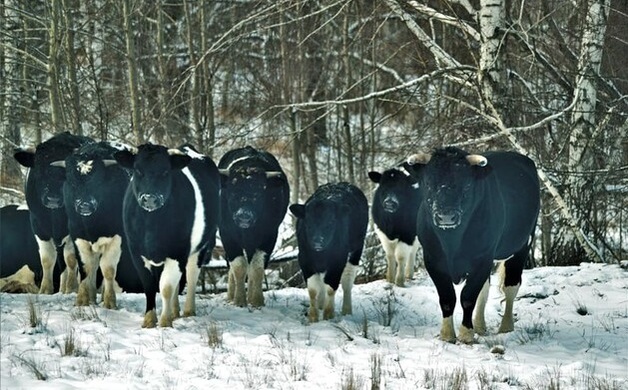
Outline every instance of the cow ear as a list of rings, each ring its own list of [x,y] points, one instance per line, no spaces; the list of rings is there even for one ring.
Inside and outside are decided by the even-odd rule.
[[[380,172],[375,171],[372,171],[368,172],[368,174],[369,178],[375,183],[379,183],[381,179],[382,176]]]
[[[305,216],[305,206],[302,204],[293,204],[289,206],[289,208],[292,214],[296,217],[302,220]]]
[[[19,164],[25,167],[32,168],[34,164],[35,153],[31,150],[20,149],[16,149],[14,154],[14,158],[18,161]]]
[[[136,155],[128,150],[121,150],[114,153],[113,156],[117,163],[123,167],[129,169],[133,169],[135,159]]]
[[[171,168],[175,170],[180,170],[186,167],[190,162],[192,158],[188,155],[184,155],[174,154],[175,155],[170,155],[170,158]]]

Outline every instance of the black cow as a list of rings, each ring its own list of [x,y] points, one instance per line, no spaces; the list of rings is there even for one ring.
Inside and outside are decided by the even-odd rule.
[[[62,276],[60,291],[66,293],[77,291],[78,287],[78,264],[73,243],[68,234],[67,217],[64,207],[62,189],[65,176],[65,171],[61,168],[49,165],[53,162],[65,159],[75,149],[85,144],[94,141],[89,138],[64,132],[56,135],[41,144],[37,145],[36,149],[17,149],[14,156],[21,165],[30,168],[26,184],[26,201],[31,214],[31,223],[38,245],[43,274],[43,278],[40,289],[40,293],[50,294],[54,292],[53,275],[53,269],[56,263],[56,247],[63,248],[63,254],[66,268]]]
[[[308,290],[310,301],[308,316],[310,322],[316,322],[319,318],[318,310],[323,309],[323,319],[334,318],[334,297],[340,283],[342,284],[343,294],[342,314],[352,314],[351,291],[362,252],[368,223],[368,203],[363,191],[348,183],[343,182],[321,185],[304,204],[292,204],[289,210],[298,218],[296,231],[299,250],[298,259]]]
[[[41,264],[39,259],[38,246],[31,228],[30,217],[30,211],[25,207],[20,207],[16,205],[10,205],[0,208],[0,278],[4,278],[14,274],[20,270],[25,265],[35,273],[35,284],[40,286],[42,277]],[[60,278],[60,267],[55,267],[55,271],[56,278]]]
[[[473,155],[454,147],[435,150],[431,155],[418,154],[410,157],[406,166],[418,178],[423,196],[417,219],[417,233],[423,249],[425,266],[437,289],[443,318],[440,335],[443,340],[453,342],[456,338],[452,317],[456,302],[456,294],[452,284],[467,280],[460,297],[464,317],[457,338],[464,343],[472,343],[474,339],[474,329],[480,334],[485,332],[484,308],[488,294],[490,273],[495,259],[508,259],[502,266],[503,283],[506,305],[499,332],[508,332],[514,329],[513,312],[513,302],[521,282],[522,271],[529,254],[540,206],[540,190],[535,165],[529,158],[514,152],[488,152],[483,155]],[[472,321],[472,315],[477,303],[475,316]]]
[[[229,266],[227,299],[234,302],[237,306],[246,306],[247,302],[256,308],[264,305],[262,287],[264,272],[277,239],[279,227],[286,213],[289,200],[289,185],[286,176],[275,157],[270,153],[247,146],[227,152],[220,160],[218,164],[222,179],[221,198],[221,213],[222,217],[219,227],[220,235]],[[245,280],[248,275],[248,293],[245,289]]]
[[[125,192],[129,183],[129,174],[115,162],[113,155],[119,149],[106,142],[84,144],[65,159],[51,164],[65,168],[66,176],[63,191],[70,235],[74,241],[84,266],[86,277],[81,281],[76,300],[77,305],[96,304],[96,291],[97,275],[99,266],[104,279],[103,298],[104,307],[112,309],[116,307],[115,280],[122,289],[129,292],[143,292],[142,285],[128,253],[128,245],[122,244],[124,233],[122,217],[122,207]]]
[[[143,284],[146,297],[146,310],[142,327],[154,327],[157,321],[155,295],[159,289],[162,299],[162,311],[159,323],[161,327],[172,326],[173,319],[179,316],[178,289],[184,269],[187,282],[187,295],[183,315],[188,316],[195,315],[195,289],[199,274],[199,267],[215,245],[217,226],[219,218],[219,201],[220,179],[218,169],[211,159],[197,153],[188,145],[177,149],[169,149],[161,145],[145,144],[132,151],[124,150],[116,152],[114,156],[121,166],[132,170],[132,178],[125,195],[123,209],[124,230],[135,267]]]
[[[406,279],[411,279],[413,274],[416,255],[419,245],[416,233],[416,227],[417,213],[420,200],[420,193],[418,184],[404,168],[392,168],[382,172],[372,171],[368,173],[370,179],[378,185],[374,195],[371,210],[376,232],[385,252],[387,261],[387,281],[403,287]]]

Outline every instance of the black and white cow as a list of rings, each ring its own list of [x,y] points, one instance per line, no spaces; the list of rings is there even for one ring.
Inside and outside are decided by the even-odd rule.
[[[78,264],[74,246],[68,232],[67,217],[63,203],[62,189],[65,178],[65,170],[50,164],[56,161],[63,160],[75,149],[89,142],[94,142],[90,138],[73,135],[68,132],[64,132],[56,135],[41,143],[34,149],[17,149],[14,156],[19,163],[29,169],[26,185],[26,201],[30,212],[32,229],[37,241],[43,274],[43,278],[40,289],[40,293],[50,294],[54,292],[53,269],[56,263],[57,253],[57,248],[62,248],[66,267],[61,278],[60,292],[65,293],[77,291],[78,287]]]
[[[262,291],[264,272],[277,239],[279,227],[286,213],[289,200],[289,186],[287,178],[276,158],[270,153],[249,146],[228,151],[221,159],[218,164],[222,179],[221,198],[221,213],[222,217],[219,227],[220,235],[229,265],[227,300],[234,302],[237,306],[246,306],[247,302],[255,307],[264,306],[264,297]],[[245,281],[248,275],[248,291],[245,290]]]
[[[37,242],[32,231],[30,220],[30,213],[27,207],[15,205],[8,205],[0,208],[0,278],[5,278],[16,273],[24,266],[28,266],[34,273],[35,278],[34,282],[37,286],[41,284],[42,276],[42,271]],[[55,267],[54,273],[57,280],[60,276],[61,272],[59,267]]]
[[[404,168],[392,168],[382,172],[372,171],[368,173],[370,179],[378,185],[373,198],[371,212],[375,226],[375,231],[385,252],[387,261],[387,281],[403,287],[406,279],[411,279],[414,272],[414,266],[419,244],[416,232],[417,213],[420,200],[420,193],[418,184]]]
[[[125,170],[116,163],[113,156],[119,149],[106,142],[84,144],[63,160],[51,164],[66,169],[66,178],[63,189],[65,207],[68,218],[69,232],[79,252],[86,276],[81,282],[76,300],[77,305],[96,304],[96,287],[99,267],[104,278],[103,289],[103,301],[105,308],[116,309],[115,281],[126,292],[143,292],[142,285],[130,258],[127,245],[123,243],[124,231],[122,217],[122,208],[124,196],[129,183],[129,176]]]
[[[319,187],[304,204],[291,204],[290,210],[297,220],[298,261],[307,284],[310,301],[308,316],[310,322],[316,322],[319,318],[319,310],[323,309],[323,319],[330,319],[334,317],[334,297],[339,285],[342,284],[343,294],[342,314],[352,314],[351,292],[362,252],[368,223],[368,202],[363,192],[355,186],[345,182],[325,184]]]
[[[132,177],[124,198],[123,213],[124,229],[134,264],[144,287],[146,298],[146,310],[142,327],[155,327],[157,322],[155,295],[160,290],[162,301],[162,311],[159,323],[161,327],[172,326],[173,319],[179,316],[178,291],[184,269],[187,282],[187,294],[183,315],[188,316],[195,315],[195,289],[199,274],[199,267],[206,258],[206,253],[211,251],[215,245],[217,227],[219,219],[219,202],[220,180],[218,169],[210,158],[197,153],[189,145],[178,149],[169,149],[161,145],[145,144],[133,151],[123,150],[115,153],[115,159],[122,166],[132,170]]]
[[[452,317],[456,302],[456,295],[453,285],[466,280],[460,299],[463,311],[463,318],[458,337],[461,342],[470,343],[474,341],[474,328],[480,335],[486,331],[484,310],[489,288],[489,276],[495,259],[508,259],[501,265],[502,283],[506,304],[499,332],[508,332],[514,330],[513,303],[519,288],[523,269],[528,257],[540,207],[540,187],[535,165],[529,158],[514,152],[488,152],[482,155],[474,155],[457,148],[450,147],[436,150],[430,155],[418,154],[410,157],[406,166],[419,181],[423,196],[417,218],[417,233],[423,249],[425,266],[437,289],[443,318],[440,335],[443,340],[453,342],[456,338]],[[477,311],[472,319],[474,307]]]

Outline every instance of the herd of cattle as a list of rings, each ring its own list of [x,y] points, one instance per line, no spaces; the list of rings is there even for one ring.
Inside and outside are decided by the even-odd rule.
[[[248,146],[228,151],[217,164],[187,144],[173,150],[160,145],[146,144],[136,147],[110,142],[100,142],[67,133],[57,135],[31,149],[17,149],[14,158],[29,170],[26,185],[27,210],[12,205],[0,208],[0,276],[7,277],[26,265],[38,271],[39,293],[76,292],[76,305],[88,305],[97,303],[97,286],[102,283],[102,301],[105,308],[116,309],[116,290],[145,294],[147,303],[142,327],[157,326],[156,293],[161,295],[162,305],[159,326],[170,326],[180,313],[178,296],[188,284],[183,316],[195,315],[195,290],[201,266],[208,261],[219,231],[229,268],[227,299],[237,306],[263,307],[262,280],[287,209],[296,217],[298,259],[310,299],[309,322],[318,321],[320,309],[324,319],[334,318],[334,295],[341,284],[343,292],[342,314],[352,314],[351,291],[362,254],[369,218],[368,199],[358,187],[345,182],[325,184],[316,189],[304,204],[289,204],[289,184],[285,173],[274,155]],[[475,333],[485,333],[484,307],[488,296],[489,278],[495,260],[501,260],[500,272],[506,304],[499,332],[513,331],[513,303],[529,253],[539,211],[539,184],[534,163],[529,158],[512,152],[489,152],[478,156],[455,148],[449,147],[411,156],[405,162],[383,172],[369,172],[370,179],[378,185],[372,200],[371,215],[387,259],[387,280],[401,287],[412,276],[419,242],[423,249],[425,267],[437,290],[442,313],[441,339],[473,343]],[[457,297],[453,285],[466,280],[460,299],[464,316],[457,337],[452,320]]]

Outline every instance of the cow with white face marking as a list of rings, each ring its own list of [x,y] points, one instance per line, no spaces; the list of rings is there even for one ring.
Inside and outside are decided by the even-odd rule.
[[[189,145],[176,149],[169,149],[161,145],[145,144],[132,151],[124,150],[116,152],[114,156],[119,164],[132,171],[132,178],[125,195],[123,209],[124,231],[135,266],[144,287],[146,298],[146,310],[142,327],[155,327],[157,323],[155,296],[159,289],[162,300],[162,311],[159,322],[161,327],[172,326],[173,320],[179,316],[178,286],[184,271],[187,284],[187,294],[183,314],[188,317],[196,314],[195,295],[200,266],[206,259],[206,253],[211,251],[215,245],[217,226],[219,218],[219,200],[220,180],[217,167],[211,159],[196,152]]]
[[[264,272],[277,239],[279,227],[286,213],[289,200],[289,186],[287,178],[276,158],[270,153],[248,146],[229,151],[220,160],[218,166],[222,177],[220,234],[229,266],[227,298],[238,306],[246,306],[247,302],[254,307],[264,306],[262,287]],[[245,281],[248,275],[248,291],[245,291]]]
[[[373,198],[371,212],[375,226],[375,231],[385,252],[387,261],[387,281],[401,287],[405,284],[405,279],[411,279],[414,272],[415,259],[419,244],[416,232],[416,220],[420,197],[419,185],[404,168],[392,168],[382,172],[372,171],[368,173],[370,179],[378,185]]]
[[[529,255],[540,207],[540,187],[535,165],[529,158],[514,152],[488,152],[481,155],[469,153],[457,148],[450,147],[436,150],[431,154],[418,154],[410,157],[404,166],[417,178],[421,187],[422,197],[417,218],[417,233],[423,249],[425,266],[438,292],[443,319],[440,335],[443,340],[453,342],[457,339],[453,324],[453,313],[456,302],[456,294],[453,285],[466,280],[460,299],[463,311],[463,317],[457,340],[466,343],[473,343],[475,331],[482,335],[486,330],[484,310],[489,288],[489,277],[494,260],[507,259],[501,266],[502,281],[506,304],[499,332],[509,332],[514,329],[513,312],[513,303],[521,282],[522,271]]]
[[[26,185],[26,200],[30,213],[32,229],[38,244],[40,258],[43,273],[40,293],[49,294],[54,292],[57,281],[53,279],[53,270],[55,266],[57,257],[57,250],[62,251],[65,262],[62,266],[64,270],[61,279],[60,292],[65,293],[77,291],[78,287],[78,263],[73,242],[69,235],[67,215],[64,207],[62,189],[65,178],[65,170],[59,167],[51,166],[52,162],[63,160],[77,148],[87,143],[94,142],[89,138],[75,135],[65,132],[56,135],[39,145],[34,149],[16,149],[14,156],[19,163],[29,169]]]
[[[51,164],[66,169],[66,178],[63,189],[64,203],[68,217],[68,226],[70,234],[79,252],[86,276],[81,282],[76,300],[77,305],[96,304],[96,293],[97,275],[100,267],[104,280],[103,287],[103,301],[105,308],[116,309],[115,281],[125,292],[143,292],[141,283],[129,255],[128,248],[124,240],[124,233],[122,217],[122,207],[125,192],[129,183],[129,176],[125,170],[116,163],[112,155],[119,150],[106,141],[83,145],[63,160]]]
[[[334,317],[334,297],[339,285],[342,285],[343,295],[342,315],[352,314],[351,291],[363,249],[368,221],[368,202],[363,192],[355,186],[345,182],[325,184],[319,187],[304,204],[292,204],[290,210],[297,220],[298,261],[307,284],[310,301],[308,316],[309,322],[317,322],[319,318],[319,310],[323,310],[323,319],[330,319]]]

